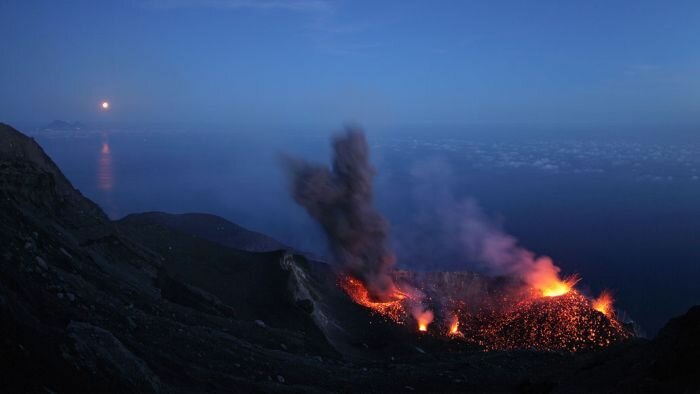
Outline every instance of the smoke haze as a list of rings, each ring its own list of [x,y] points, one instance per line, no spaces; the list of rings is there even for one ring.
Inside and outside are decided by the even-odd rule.
[[[373,178],[375,173],[369,161],[369,149],[363,132],[358,128],[347,128],[345,132],[333,138],[333,158],[331,168],[321,165],[308,162],[302,159],[286,157],[284,161],[291,176],[291,193],[296,202],[305,208],[309,214],[321,225],[325,232],[333,255],[342,266],[365,283],[372,296],[381,299],[389,297],[394,287],[391,272],[395,263],[394,255],[386,246],[388,231],[387,221],[373,208]]]
[[[419,162],[410,170],[416,185],[413,191],[414,206],[419,207],[414,213],[413,226],[400,226],[397,245],[405,254],[411,254],[410,259],[418,258],[426,265],[430,264],[431,259],[449,259],[448,264],[455,269],[470,269],[479,268],[492,275],[499,275],[519,278],[531,287],[540,288],[549,286],[558,279],[560,270],[549,257],[537,255],[519,244],[517,239],[503,231],[498,221],[488,216],[474,198],[456,199],[452,187],[458,177],[447,162],[437,157]],[[469,266],[456,267],[457,261]],[[422,229],[433,229],[428,234]]]
[[[492,274],[516,277],[520,278],[531,287],[539,288],[549,286],[558,279],[560,270],[548,256],[537,256],[532,252],[519,245],[517,239],[505,233],[492,221],[485,215],[474,199],[467,199],[462,204],[460,212],[461,217],[460,234],[461,244],[470,258],[486,267]]]

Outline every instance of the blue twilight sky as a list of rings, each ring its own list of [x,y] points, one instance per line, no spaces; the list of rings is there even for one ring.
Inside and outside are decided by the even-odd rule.
[[[175,0],[107,1],[1,0],[0,9],[0,121],[41,121],[53,119],[92,121],[172,121],[251,124],[333,124],[352,120],[367,124],[591,124],[700,125],[700,1],[475,1]],[[110,113],[99,112],[98,105],[103,98],[112,101]]]

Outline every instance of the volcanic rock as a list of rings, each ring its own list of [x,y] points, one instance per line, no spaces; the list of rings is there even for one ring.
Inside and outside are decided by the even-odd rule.
[[[275,240],[263,234],[249,230],[215,215],[197,213],[177,214],[170,214],[162,212],[148,212],[137,214],[128,215],[119,222],[123,225],[143,228],[149,225],[161,225],[176,231],[180,231],[227,247],[250,252],[268,252],[283,249],[290,250],[292,249]]]
[[[460,326],[466,341],[472,342],[491,350],[525,350],[530,349],[540,351],[569,351],[574,352],[606,347],[630,339],[633,335],[616,320],[593,309],[589,300],[573,289],[569,293],[555,297],[539,297],[522,301],[505,311],[485,312],[468,317]]]

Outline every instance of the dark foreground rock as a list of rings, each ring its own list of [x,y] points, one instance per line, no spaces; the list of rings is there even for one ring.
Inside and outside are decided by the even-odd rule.
[[[652,341],[632,340],[599,352],[568,354],[516,351],[487,353],[427,335],[423,336],[384,323],[347,299],[335,284],[332,268],[281,249],[256,254],[231,247],[206,228],[175,227],[169,222],[110,221],[100,208],[80,194],[34,141],[6,125],[0,125],[0,372],[0,392],[458,392],[700,392],[698,372],[700,309],[696,306],[685,315],[673,320]],[[434,282],[460,286],[474,279],[465,277],[456,282],[438,277]]]
[[[278,241],[263,234],[249,230],[215,215],[199,213],[171,214],[160,212],[147,212],[138,214],[132,214],[120,220],[121,224],[138,228],[142,228],[154,225],[159,225],[170,228],[172,230],[184,232],[203,239],[234,249],[251,252],[268,252],[283,249],[291,249]]]

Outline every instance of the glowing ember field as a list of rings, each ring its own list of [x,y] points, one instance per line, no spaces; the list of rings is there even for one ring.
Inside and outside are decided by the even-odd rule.
[[[577,277],[561,280],[556,286],[520,291],[513,297],[491,297],[499,301],[490,300],[477,308],[464,308],[465,300],[443,297],[442,305],[425,305],[427,298],[423,292],[405,284],[395,291],[394,297],[388,301],[375,302],[361,281],[351,276],[344,275],[339,277],[339,284],[355,303],[369,309],[373,313],[402,326],[415,327],[418,335],[430,335],[477,346],[487,351],[527,349],[541,351],[561,351],[576,352],[605,347],[632,337],[631,331],[616,319],[613,308],[613,298],[609,292],[604,292],[596,299],[587,298],[573,287],[578,281]]]
[[[548,351],[553,350],[561,350],[574,352],[604,347],[631,337],[631,333],[617,320],[593,309],[590,300],[577,291],[573,290],[560,296],[545,298],[535,298],[523,300],[504,313],[487,312],[465,316],[463,332],[467,341],[472,342],[488,350],[504,350],[527,349]]]

